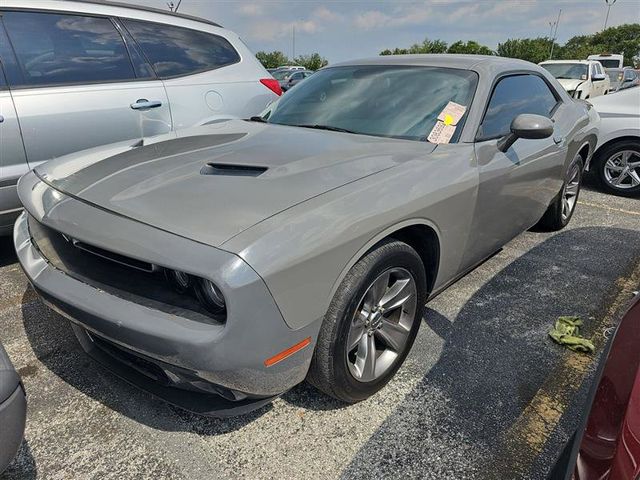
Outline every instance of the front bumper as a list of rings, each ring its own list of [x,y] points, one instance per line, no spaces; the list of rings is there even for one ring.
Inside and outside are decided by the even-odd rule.
[[[126,300],[73,277],[54,267],[35,245],[29,231],[27,214],[22,215],[15,224],[14,239],[19,261],[32,285],[49,305],[73,322],[75,332],[86,351],[130,382],[172,403],[198,413],[220,416],[236,414],[256,408],[305,379],[313,351],[313,344],[273,366],[266,367],[263,361],[307,337],[316,338],[318,325],[292,331],[284,321],[264,282],[245,262],[235,255],[170,234],[96,208],[55,191],[31,173],[20,182],[24,206],[35,220],[50,228],[88,243],[126,255],[209,279],[221,287],[227,300],[228,314],[226,324],[208,324]],[[144,363],[152,369],[134,368]],[[175,258],[178,251],[180,257],[178,266]],[[152,370],[163,374],[154,376]],[[126,236],[113,234],[126,232]]]

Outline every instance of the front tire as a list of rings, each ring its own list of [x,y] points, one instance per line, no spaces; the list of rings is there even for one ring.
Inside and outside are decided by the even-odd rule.
[[[597,156],[594,160],[595,172],[600,185],[604,191],[617,195],[631,197],[640,195],[640,141],[634,140],[625,140],[605,147],[597,152]]]
[[[340,285],[325,316],[317,342],[307,379],[312,384],[325,393],[348,403],[353,403],[366,399],[384,387],[401,366],[410,350],[417,334],[424,311],[427,293],[427,281],[424,266],[418,253],[406,243],[390,239],[372,249],[352,267]]]
[[[534,228],[534,230],[541,231],[557,231],[563,229],[568,224],[572,217],[576,207],[582,183],[582,176],[584,168],[583,158],[578,153],[569,166],[566,173],[562,188],[541,219]]]

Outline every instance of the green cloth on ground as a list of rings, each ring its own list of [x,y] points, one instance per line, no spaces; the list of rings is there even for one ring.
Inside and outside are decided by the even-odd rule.
[[[591,341],[580,336],[579,329],[583,322],[579,317],[573,316],[561,316],[556,320],[554,328],[549,331],[549,336],[556,342],[574,351],[586,353],[594,353],[595,347]]]

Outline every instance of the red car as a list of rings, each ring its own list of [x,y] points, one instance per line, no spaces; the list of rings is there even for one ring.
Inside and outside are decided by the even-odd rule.
[[[640,480],[640,293],[638,293],[618,326],[605,360],[601,365],[601,374],[597,387],[594,391],[589,414],[582,426],[576,433],[576,438],[563,475],[554,477],[578,480]]]

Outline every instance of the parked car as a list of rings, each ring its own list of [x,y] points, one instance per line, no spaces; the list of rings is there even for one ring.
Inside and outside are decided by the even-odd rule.
[[[18,190],[26,211],[15,224],[14,239],[18,258],[30,282],[48,304],[70,320],[83,348],[129,381],[186,409],[212,415],[231,415],[259,407],[306,378],[323,392],[347,402],[357,402],[377,392],[393,377],[409,352],[422,320],[424,303],[529,227],[558,231],[569,223],[576,206],[584,166],[596,145],[598,116],[586,102],[574,102],[547,71],[526,61],[471,55],[419,55],[372,58],[325,67],[282,97],[266,119],[233,120],[153,138],[140,147],[123,143],[71,155],[40,166],[20,180]]]
[[[25,390],[15,369],[1,343],[0,346],[0,459],[0,474],[2,474],[18,452],[23,439],[26,419],[27,407]]]
[[[617,90],[622,90],[640,85],[640,74],[635,70],[631,68],[624,68],[623,71],[623,76],[621,84]]]
[[[549,60],[539,64],[551,73],[560,83],[563,87],[573,98],[582,99],[586,99],[608,94],[611,89],[609,77],[606,75],[602,66],[598,61],[586,60]]]
[[[305,70],[305,67],[301,66],[287,65],[283,65],[285,66],[281,66],[276,69],[277,71],[286,70],[290,71],[299,70]]]
[[[600,62],[602,66],[606,69],[613,68],[623,68],[624,64],[624,56],[621,54],[599,54],[589,55],[586,60],[591,60]]]
[[[0,5],[0,59],[4,72],[0,72],[0,136],[0,233],[8,234],[20,208],[15,186],[19,177],[42,162],[79,150],[123,140],[133,140],[222,119],[248,117],[258,113],[281,93],[280,88],[235,33],[208,21],[158,10],[99,2],[3,0]]]
[[[590,101],[601,117],[601,124],[597,147],[590,168],[604,190],[610,193],[626,196],[635,196],[640,195],[640,88],[629,88],[610,96],[597,98]]]
[[[310,76],[315,72],[307,70],[300,70],[296,71],[293,71],[283,77],[279,82],[281,88],[283,92],[288,90],[294,86],[298,84]]]
[[[615,334],[609,344],[598,369],[599,376],[595,381],[585,409],[584,420],[571,439],[552,476],[551,480],[637,480],[640,476],[640,351],[638,347],[640,340],[640,293],[638,293],[616,328]]]

